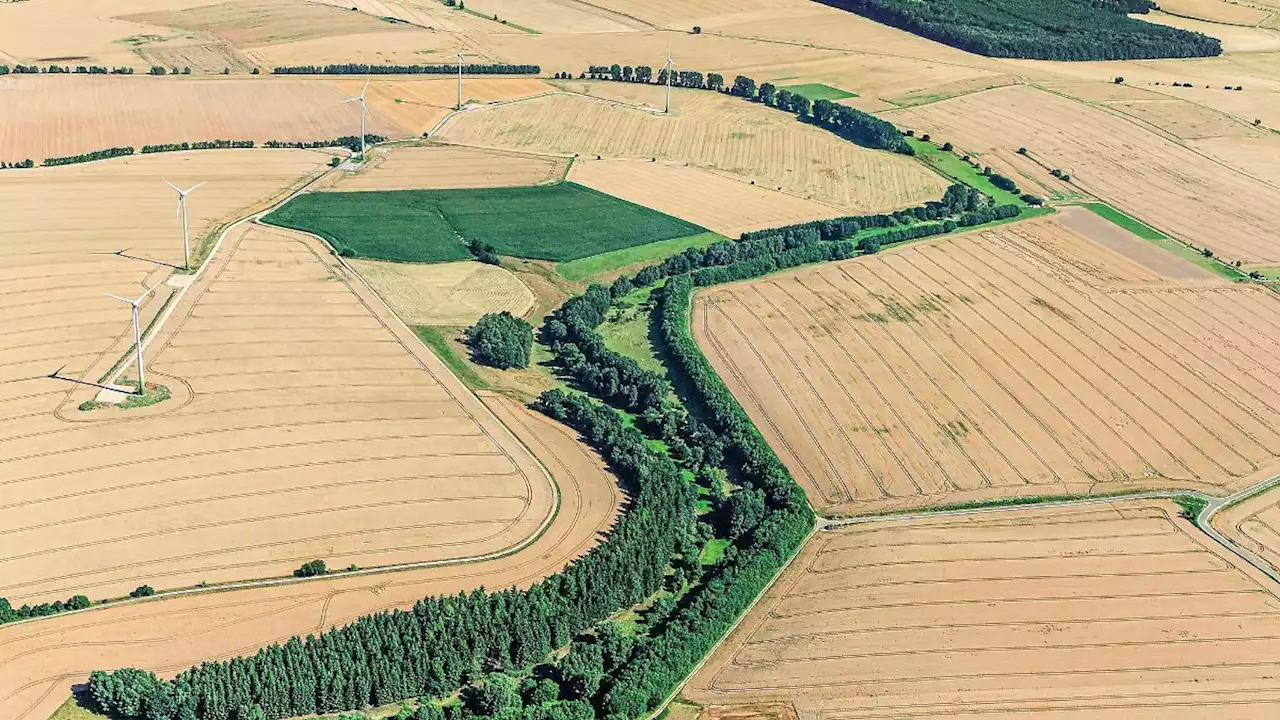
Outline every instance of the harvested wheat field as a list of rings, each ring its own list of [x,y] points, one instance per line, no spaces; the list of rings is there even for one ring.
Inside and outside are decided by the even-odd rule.
[[[1040,219],[909,246],[872,257],[715,289],[698,296],[693,322],[695,336],[730,388],[820,510],[845,513],[1011,496],[1098,492],[1157,487],[1198,487],[1213,491],[1248,483],[1280,459],[1280,365],[1271,336],[1280,325],[1280,299],[1263,288],[1229,284],[1077,208],[1066,208],[1061,219]]]
[[[743,232],[838,216],[841,208],[757,186],[705,169],[668,163],[657,163],[640,160],[600,160],[580,158],[573,165],[570,180],[628,201],[666,213],[729,237],[737,237]]]
[[[431,264],[392,263],[373,260],[348,260],[347,264],[356,270],[403,321],[412,325],[438,325],[457,326],[474,324],[485,313],[506,311],[521,318],[530,311],[535,301],[534,293],[514,274],[503,268],[473,261]]]
[[[1263,133],[1247,123],[1210,108],[1179,99],[1158,99],[1107,103],[1108,108],[1184,140],[1195,140],[1211,138],[1243,138],[1260,137]]]
[[[578,33],[617,33],[649,29],[649,25],[633,18],[582,2],[559,0],[473,0],[468,9],[486,16],[496,16],[501,20],[541,33],[560,35]]]
[[[555,512],[555,488],[543,469],[501,424],[318,242],[294,233],[250,224],[232,230],[219,254],[148,348],[149,380],[171,387],[174,399],[144,410],[62,411],[70,420],[15,432],[0,445],[0,460],[9,476],[0,524],[4,528],[6,568],[0,594],[15,602],[46,601],[81,592],[95,598],[120,596],[145,583],[161,589],[287,575],[301,564],[318,557],[337,569],[482,557],[516,548],[538,532]]]
[[[61,368],[61,376],[96,381],[107,367],[86,375],[94,366],[109,366],[131,343],[128,308],[104,293],[137,296],[147,285],[168,293],[164,280],[183,262],[181,226],[174,214],[176,197],[162,177],[184,188],[208,182],[189,197],[191,239],[197,244],[219,224],[234,220],[318,175],[328,156],[320,152],[298,150],[227,150],[149,155],[61,167],[0,172],[0,280],[0,348],[0,437],[11,438],[65,426],[53,413],[60,407],[66,417],[80,417],[66,399],[75,386],[45,377]],[[147,319],[153,317],[163,298],[152,297],[142,308]]]
[[[1201,152],[1263,181],[1280,186],[1280,137],[1272,135],[1255,138],[1236,138],[1208,139],[1191,143],[1192,147]]]
[[[1212,22],[1238,25],[1255,26],[1261,23],[1270,16],[1271,12],[1239,2],[1230,2],[1226,0],[1165,0],[1159,4],[1160,9],[1166,13]]]
[[[979,155],[985,164],[1015,168],[1007,173],[1027,187],[1031,178],[1047,178],[1046,170],[1016,153],[1020,145],[1028,148],[1030,157],[1046,166],[1069,172],[1073,185],[1194,246],[1212,248],[1223,260],[1255,263],[1280,261],[1280,232],[1275,225],[1273,208],[1280,207],[1280,189],[1259,181],[1128,120],[1048,92],[1022,86],[973,94],[916,108],[884,113],[885,119]]]
[[[1155,720],[1202,718],[1216,710],[1232,718],[1272,718],[1280,708],[1274,677],[1280,669],[1280,602],[1274,584],[1212,542],[1180,516],[1173,503],[1131,501],[1066,508],[995,512],[976,516],[890,521],[836,528],[817,534],[684,690],[684,696],[698,703],[736,706],[793,702],[800,718],[937,718],[1022,717]]]
[[[199,662],[249,653],[264,645],[351,622],[360,616],[393,608],[408,608],[419,598],[484,588],[524,587],[554,573],[597,543],[618,513],[622,496],[600,460],[580,443],[569,430],[509,400],[489,395],[482,401],[549,470],[559,489],[560,506],[545,533],[516,554],[486,561],[395,573],[332,577],[320,581],[120,605],[0,627],[0,720],[44,720],[63,702],[74,683],[82,683],[89,668],[140,666],[168,676]]]
[[[436,146],[418,147],[409,146],[371,151],[369,162],[357,172],[345,174],[338,179],[332,189],[342,191],[373,191],[510,187],[549,184],[563,180],[570,164],[570,158],[455,146]]]
[[[1280,573],[1280,492],[1272,488],[1266,492],[1230,506],[1213,517],[1212,524],[1222,533],[1241,546],[1251,551]]]
[[[816,127],[796,122],[791,115],[719,94],[695,91],[673,91],[674,116],[667,117],[610,99],[562,93],[465,113],[446,122],[437,135],[450,142],[530,151],[680,162],[718,170],[771,189],[780,189],[804,198],[819,198],[848,212],[875,211],[907,206],[938,198],[946,187],[943,179],[907,157],[861,148]],[[592,92],[617,94],[662,107],[662,89],[611,83],[593,83]]]
[[[1224,54],[1243,54],[1280,51],[1280,33],[1266,27],[1257,27],[1233,25],[1182,17],[1158,11],[1153,11],[1142,16],[1144,21],[1204,34],[1221,39]]]
[[[180,9],[149,12],[118,16],[120,20],[172,28],[209,35],[239,49],[243,49],[323,38],[335,38],[350,34],[412,32],[410,26],[390,23],[363,13],[355,13],[333,6],[299,0],[233,0]]]

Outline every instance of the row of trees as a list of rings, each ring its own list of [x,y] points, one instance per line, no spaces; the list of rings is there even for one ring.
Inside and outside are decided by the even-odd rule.
[[[272,74],[319,75],[393,75],[432,74],[452,74],[458,71],[458,64],[375,65],[359,63],[343,63],[341,64],[286,66],[277,67],[272,70]],[[541,72],[541,66],[529,64],[512,64],[495,63],[491,64],[464,64],[462,68],[463,74],[482,75],[535,75]]]
[[[466,330],[466,340],[475,358],[481,363],[502,369],[523,368],[528,367],[533,341],[532,326],[524,319],[514,316],[508,310],[497,313],[488,313]]]
[[[726,85],[723,76],[717,73],[704,74],[696,71],[678,71],[672,78],[672,86],[718,91],[755,101],[796,114],[801,121],[813,123],[859,145],[914,156],[914,151],[897,128],[892,124],[868,113],[824,99],[811,102],[808,97],[777,87],[771,83],[757,84],[753,78],[739,75],[731,85]],[[608,66],[598,65],[590,66],[587,75],[593,78],[626,82],[651,82],[652,70],[644,65],[636,68],[615,64]],[[662,70],[655,79],[657,84],[666,84],[666,71]]]
[[[18,74],[108,74],[129,75],[134,74],[134,68],[125,66],[109,68],[105,66],[87,66],[81,65],[76,67],[51,65],[42,68],[38,66],[17,64],[12,70],[8,65],[0,64],[0,76],[7,75],[11,73]]]
[[[71,156],[47,158],[42,162],[43,166],[57,166],[88,162],[105,159],[133,155],[135,150],[132,146],[117,147]]]
[[[33,606],[25,604],[15,609],[6,598],[0,597],[0,624],[37,617],[42,617],[56,614],[67,611],[88,608],[91,604],[88,598],[83,595],[76,595],[65,601],[57,601],[50,603],[41,603]]]
[[[359,152],[361,148],[361,138],[357,136],[343,136],[332,140],[304,141],[288,141],[270,140],[264,143],[262,147],[275,148],[310,149],[333,147],[344,147],[353,152]],[[366,134],[364,137],[366,146],[385,142],[386,138],[380,135]]]
[[[0,169],[20,169],[31,168],[35,166],[34,160],[27,159],[26,160],[10,162],[6,161],[0,161]]]
[[[1144,12],[1156,6],[1148,0],[1060,0],[1051,4],[1030,0],[934,0],[924,3],[908,0],[819,0],[827,4],[912,33],[974,53],[988,56],[1067,61],[1216,56],[1222,52],[1220,40],[1202,34],[1133,19],[1127,13]]]
[[[214,140],[212,141],[202,141],[191,143],[186,142],[151,145],[145,145],[141,150],[142,154],[196,150],[250,148],[255,147],[255,142],[251,140]]]

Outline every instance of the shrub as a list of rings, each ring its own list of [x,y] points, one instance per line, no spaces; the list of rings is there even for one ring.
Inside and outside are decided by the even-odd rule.
[[[1036,206],[1041,206],[1044,202],[1042,198],[1033,194],[1022,194],[1020,197],[1021,200],[1029,205]]]
[[[922,135],[920,139],[924,141],[924,142],[928,142],[931,140],[931,136],[927,133]]]
[[[1116,84],[1122,84],[1126,81],[1125,80],[1123,76],[1118,76],[1114,78],[1113,82]]]
[[[701,34],[702,30],[701,26],[693,26],[692,30],[693,34]]]
[[[466,331],[466,339],[477,359],[483,363],[500,369],[523,368],[528,366],[533,339],[532,326],[525,320],[515,317],[510,312],[504,311],[500,313],[488,313]]]
[[[1024,146],[1018,148],[1017,153],[1023,155],[1027,155],[1028,153],[1028,149]]]
[[[947,152],[951,152],[955,147],[949,142],[945,142],[942,146],[942,150]]]
[[[154,596],[155,591],[150,585],[141,585],[130,593],[130,597],[137,598]]]
[[[320,576],[329,574],[324,560],[317,559],[304,564],[294,571],[293,575],[300,578]]]

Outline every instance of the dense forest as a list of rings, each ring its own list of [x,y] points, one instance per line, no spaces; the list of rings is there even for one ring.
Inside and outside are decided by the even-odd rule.
[[[1155,6],[1150,0],[1059,0],[1050,4],[1033,0],[934,0],[924,3],[913,0],[818,0],[823,3],[967,51],[986,56],[1069,61],[1218,56],[1222,51],[1220,40],[1205,35],[1130,18],[1127,13],[1145,13]]]
[[[603,456],[628,492],[630,503],[606,540],[561,572],[527,589],[485,590],[423,599],[412,610],[378,613],[325,633],[266,647],[254,656],[201,664],[166,682],[138,669],[91,673],[88,690],[99,706],[119,718],[155,720],[264,720],[366,707],[418,696],[426,702],[406,720],[457,720],[493,717],[503,720],[629,720],[658,707],[733,624],[801,545],[813,526],[814,516],[805,496],[697,348],[689,332],[688,317],[693,287],[761,275],[781,268],[875,252],[882,245],[1018,215],[1019,206],[996,206],[972,188],[956,184],[937,202],[895,213],[799,224],[680,253],[606,286],[595,284],[557,309],[540,330],[560,373],[577,391],[554,389],[543,394],[532,407],[572,427]],[[652,292],[660,346],[675,382],[608,348],[597,329],[623,298],[667,280]],[[625,633],[610,616],[645,602],[644,632]],[[727,544],[720,559],[704,564],[700,551],[714,540]],[[460,702],[435,703],[459,690]]]

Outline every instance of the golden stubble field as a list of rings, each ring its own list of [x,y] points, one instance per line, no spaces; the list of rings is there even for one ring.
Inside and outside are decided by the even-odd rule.
[[[886,521],[820,531],[683,691],[694,702],[746,711],[761,703],[791,703],[801,719],[1037,717],[1071,719],[1131,718],[1142,720],[1203,717],[1217,711],[1234,718],[1271,718],[1280,707],[1273,678],[1280,669],[1280,601],[1274,584],[1199,533],[1170,503],[1132,501],[1067,508],[1022,510],[963,517]]]
[[[1042,192],[1048,181],[1047,168],[1059,168],[1069,173],[1075,186],[1198,248],[1209,247],[1227,262],[1262,263],[1280,261],[1280,233],[1269,209],[1280,206],[1280,189],[1143,127],[1126,118],[1045,91],[1027,87],[1010,87],[974,94],[909,109],[884,113],[884,117],[902,127],[930,134],[937,142],[948,141],[1008,174],[1033,192]],[[1017,154],[1019,147],[1027,147],[1029,158]]]
[[[588,90],[592,96],[566,92],[463,113],[448,120],[437,133],[442,140],[463,144],[542,152],[628,159],[654,159],[713,169],[770,189],[779,189],[802,198],[815,198],[848,212],[881,211],[939,198],[947,183],[911,158],[861,148],[818,128],[796,122],[792,115],[715,93],[673,90],[674,114],[667,116],[649,109],[663,106],[662,88],[622,84],[572,82],[567,87]]]
[[[403,321],[411,325],[464,326],[473,324],[487,313],[505,311],[522,318],[533,308],[535,296],[519,277],[505,268],[472,261],[425,264],[396,263],[371,260],[346,260],[347,264],[358,272]]]
[[[487,561],[386,574],[338,576],[317,581],[224,593],[212,593],[127,604],[0,627],[0,720],[44,720],[65,700],[73,685],[83,683],[90,670],[139,666],[168,677],[203,661],[253,653],[263,645],[349,623],[360,616],[395,608],[407,609],[422,597],[469,592],[478,587],[524,587],[556,572],[599,542],[619,512],[623,497],[601,460],[582,445],[571,431],[513,401],[488,394],[481,400],[549,470],[559,489],[560,508],[543,534],[518,553]]]
[[[1162,252],[1079,208],[1066,208],[1061,215],[904,247],[870,257],[713,289],[699,295],[693,317],[694,334],[718,371],[820,510],[845,513],[1000,497],[1197,486],[1214,493],[1264,477],[1280,456],[1277,348],[1270,337],[1280,324],[1280,302],[1269,290],[1226,282]]]
[[[581,157],[575,161],[569,176],[572,181],[691,222],[729,237],[737,238],[743,232],[833,217],[841,213],[841,208],[748,183],[710,170],[674,163],[637,160],[597,160]]]
[[[7,101],[0,104],[0,160],[14,161],[71,155],[120,146],[131,146],[140,151],[143,145],[224,139],[263,142],[271,140],[312,142],[359,134],[359,105],[342,102],[360,93],[365,80],[357,78],[300,78],[295,76],[237,77],[12,76],[0,78],[0,92]],[[368,133],[394,138],[417,136],[432,128],[456,104],[456,79],[412,77],[374,80],[369,89]],[[481,102],[491,102],[545,92],[551,88],[533,78],[479,78],[465,80],[466,97]]]
[[[371,151],[369,161],[356,172],[342,174],[331,188],[340,191],[379,191],[425,189],[489,188],[549,184],[563,180],[570,164],[568,157],[529,154],[504,151],[453,146],[408,146]]]

